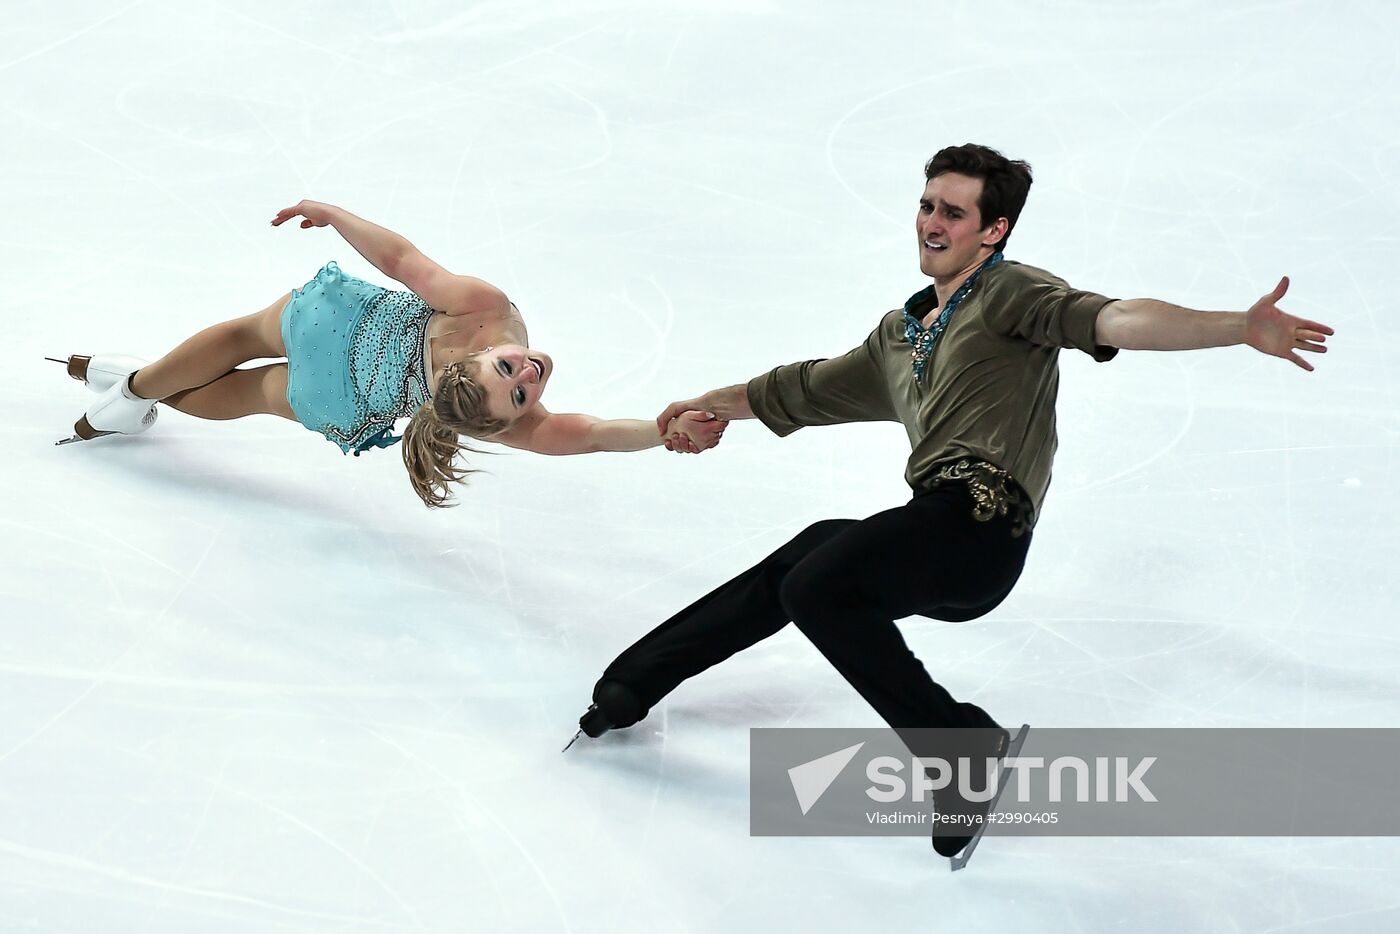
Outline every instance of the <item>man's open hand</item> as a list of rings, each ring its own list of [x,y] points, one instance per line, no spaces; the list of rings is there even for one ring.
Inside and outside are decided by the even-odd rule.
[[[1325,353],[1327,349],[1324,345],[1326,337],[1335,334],[1331,327],[1285,313],[1276,304],[1287,291],[1289,280],[1285,275],[1274,290],[1260,299],[1246,313],[1246,343],[1260,352],[1287,359],[1308,372],[1315,368],[1300,356],[1297,352]]]

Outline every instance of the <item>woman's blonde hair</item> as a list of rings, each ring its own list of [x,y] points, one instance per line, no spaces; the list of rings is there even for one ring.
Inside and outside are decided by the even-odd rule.
[[[415,492],[428,507],[444,507],[453,505],[449,484],[463,481],[477,471],[455,462],[459,452],[483,453],[459,440],[459,434],[480,438],[488,438],[508,427],[509,422],[490,415],[486,389],[480,379],[480,362],[472,355],[462,362],[455,362],[447,366],[430,400],[413,415],[403,435],[402,456]]]

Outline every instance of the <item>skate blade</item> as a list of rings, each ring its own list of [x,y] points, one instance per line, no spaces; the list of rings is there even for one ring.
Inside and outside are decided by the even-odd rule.
[[[74,434],[69,438],[58,441],[55,445],[59,445],[89,440],[114,434],[118,434],[119,432],[107,430],[99,430],[92,427],[88,420],[86,414],[74,424]]]
[[[64,365],[69,376],[74,379],[86,383],[87,368],[91,361],[91,355],[71,355],[65,359],[49,357],[46,356],[42,359]]]
[[[576,742],[579,737],[583,735],[583,730],[579,729],[576,733],[561,751],[561,752],[565,752]]]
[[[956,856],[949,858],[950,870],[956,872],[966,867],[987,828],[991,815],[995,813],[1001,796],[1010,781],[1013,771],[1005,766],[1006,761],[1018,756],[1028,735],[1030,727],[1024,723],[1010,743],[1002,761],[996,794],[993,798],[987,813],[987,819],[982,822],[964,849]]]
[[[97,438],[118,434],[118,432],[106,431],[101,431],[87,438],[85,438],[78,434],[72,436],[55,442],[55,446],[93,440]]]

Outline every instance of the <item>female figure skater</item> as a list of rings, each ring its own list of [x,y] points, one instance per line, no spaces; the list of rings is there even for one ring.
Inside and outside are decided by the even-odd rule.
[[[264,413],[290,418],[354,453],[403,441],[403,459],[416,493],[430,508],[450,504],[449,485],[475,472],[456,462],[464,435],[539,453],[556,455],[640,450],[663,444],[675,451],[694,453],[718,444],[726,424],[703,412],[685,412],[660,432],[652,420],[602,420],[583,414],[550,414],[539,401],[555,366],[550,356],[529,347],[525,324],[518,309],[499,289],[476,277],[455,275],[428,258],[403,237],[329,204],[304,201],[276,213],[273,227],[300,216],[302,228],[331,226],[370,263],[411,291],[391,291],[342,273],[332,261],[309,282],[254,314],[207,327],[152,364],[121,355],[73,356],[66,361],[69,374],[100,393],[64,443],[111,434],[137,434],[154,424],[157,401],[196,417],[223,420]],[[239,365],[258,358],[283,358],[287,360],[244,370]],[[392,433],[396,419],[411,418],[402,439]]]

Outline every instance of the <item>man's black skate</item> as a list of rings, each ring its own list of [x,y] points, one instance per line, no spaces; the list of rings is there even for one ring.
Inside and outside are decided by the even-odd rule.
[[[597,739],[609,730],[631,726],[644,715],[640,702],[632,690],[615,681],[603,680],[595,688],[593,702],[579,720],[579,730],[565,747],[564,752],[582,735]]]
[[[956,775],[947,788],[934,796],[941,817],[952,817],[953,821],[936,821],[933,825],[932,846],[939,855],[949,857],[951,870],[956,871],[965,867],[988,825],[988,821],[1013,773],[1002,765],[997,770],[995,793],[988,801],[966,801],[959,793]],[[1013,739],[1006,731],[998,728],[990,743],[974,743],[982,748],[968,756],[970,767],[976,771],[984,767],[985,760],[994,757],[1002,764],[1006,759],[1018,756],[1030,729],[1029,724],[1024,724]]]

